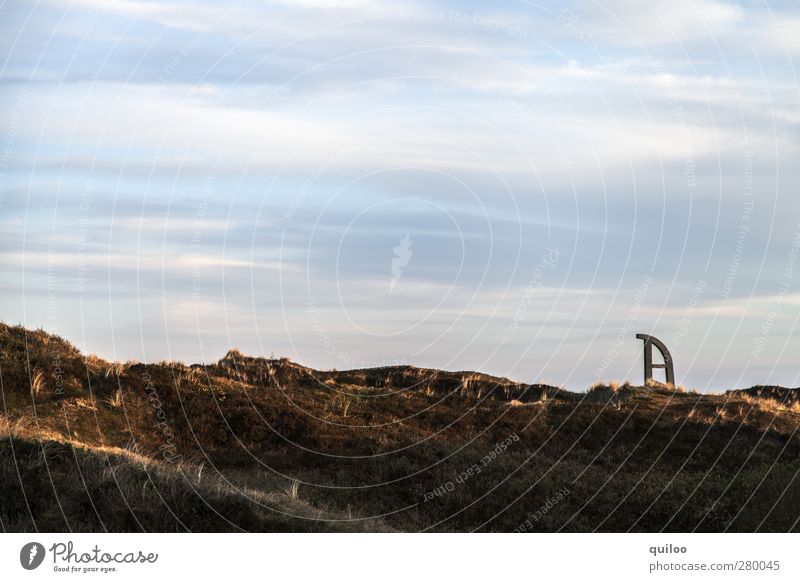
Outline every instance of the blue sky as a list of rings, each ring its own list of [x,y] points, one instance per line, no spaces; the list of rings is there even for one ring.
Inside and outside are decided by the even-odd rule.
[[[800,11],[796,3],[676,2],[383,2],[165,2],[80,0],[0,3],[0,257],[1,319],[56,331],[89,352],[115,359],[213,361],[233,345],[251,354],[284,355],[321,369],[404,363],[448,369],[475,369],[528,381],[546,381],[579,389],[600,379],[641,379],[639,332],[655,334],[672,348],[678,382],[713,391],[765,382],[798,386],[800,293],[799,102]]]

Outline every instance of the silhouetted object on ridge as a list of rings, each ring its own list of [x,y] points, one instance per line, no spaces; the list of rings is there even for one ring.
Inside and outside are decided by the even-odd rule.
[[[653,380],[653,368],[661,368],[665,370],[666,384],[675,386],[673,361],[670,353],[665,344],[655,337],[645,334],[637,334],[636,337],[644,341],[644,381],[646,385],[649,381]],[[652,349],[655,345],[663,357],[664,364],[653,364]]]

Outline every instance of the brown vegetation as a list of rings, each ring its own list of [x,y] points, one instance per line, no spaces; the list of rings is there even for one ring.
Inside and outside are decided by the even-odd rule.
[[[0,431],[0,477],[3,483],[0,522],[5,530],[81,531],[392,531],[512,531],[535,513],[555,491],[569,490],[562,503],[535,520],[535,531],[797,531],[800,514],[800,452],[798,391],[770,386],[709,396],[665,386],[599,385],[582,394],[543,384],[523,384],[474,372],[449,372],[402,366],[340,371],[316,371],[286,359],[248,357],[234,349],[212,365],[114,363],[82,354],[62,338],[0,323],[0,375],[3,403]]]

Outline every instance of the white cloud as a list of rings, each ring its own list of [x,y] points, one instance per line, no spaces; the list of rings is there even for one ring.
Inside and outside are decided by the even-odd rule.
[[[652,288],[635,324],[669,338],[685,311],[686,288],[701,253],[729,261],[738,223],[723,220],[716,234],[713,222],[741,201],[744,147],[754,150],[752,169],[759,203],[745,247],[745,261],[759,260],[764,241],[785,238],[798,208],[792,191],[797,153],[797,87],[788,58],[800,52],[800,19],[784,12],[718,1],[582,3],[571,8],[577,19],[568,23],[556,13],[507,4],[503,14],[480,12],[488,20],[522,27],[525,37],[427,5],[315,1],[234,4],[79,0],[70,12],[55,0],[40,7],[11,59],[2,92],[23,85],[28,92],[9,167],[3,220],[5,243],[18,245],[0,255],[12,289],[24,271],[32,315],[48,266],[68,274],[82,264],[103,275],[89,281],[91,294],[119,298],[115,317],[135,324],[134,294],[161,288],[168,279],[180,287],[199,268],[207,279],[205,302],[187,302],[186,289],[166,288],[153,299],[153,312],[169,317],[167,333],[178,335],[183,357],[195,359],[186,339],[200,329],[220,347],[230,312],[238,345],[252,329],[250,310],[288,351],[290,335],[307,348],[311,365],[338,365],[321,348],[304,310],[310,278],[338,347],[372,360],[417,355],[415,362],[481,368],[505,338],[525,290],[523,281],[504,294],[503,282],[532,266],[507,257],[520,216],[529,250],[539,244],[550,221],[561,221],[565,264],[574,244],[572,272],[534,292],[524,323],[492,366],[506,372],[522,357],[525,378],[546,374],[562,381],[577,368],[593,371],[628,317],[639,273],[655,260],[662,274],[690,241],[673,289]],[[409,269],[392,298],[386,297],[391,245],[384,258],[364,252],[342,266],[340,282],[331,273],[331,246],[354,212],[398,192],[438,202],[465,222],[471,273],[451,287],[442,281],[454,258],[433,245],[425,269]],[[743,267],[736,290],[753,287],[753,298],[700,302],[692,320],[715,344],[730,340],[732,319],[742,320],[742,335],[756,334],[776,297],[764,295],[787,260],[779,243],[764,250],[764,280]],[[208,234],[197,254],[186,253],[191,233],[199,227],[186,210],[197,195],[198,175],[215,174],[215,208],[199,228]],[[336,303],[340,290],[356,321],[399,330],[434,310],[424,324],[392,343],[380,343],[353,330]],[[453,183],[433,186],[413,171],[348,191],[347,204],[334,196],[341,185],[374,171],[399,167],[422,168]],[[89,176],[98,182],[85,228],[86,253],[46,253],[48,242],[70,251],[80,228],[70,221]],[[314,178],[291,225],[282,265],[275,257],[285,204],[308,177]],[[328,200],[337,216],[320,226],[325,248],[313,250],[308,273],[304,254],[314,216]],[[402,221],[398,213],[359,232],[358,249],[373,250],[376,234]],[[624,375],[641,352],[631,337],[609,377]],[[655,258],[654,245],[638,244],[661,219],[670,226]],[[685,164],[706,161],[695,192],[686,194]],[[497,269],[481,288],[475,278],[477,255]],[[183,204],[175,218],[144,218],[174,199]],[[779,325],[785,326],[800,300],[800,295],[785,296]],[[3,128],[14,118],[15,99],[0,100]],[[490,237],[474,225],[486,215],[500,225]],[[386,270],[378,282],[364,278],[371,268]],[[111,198],[127,202],[110,217]],[[253,208],[266,210],[256,226]],[[285,315],[288,329],[275,331]],[[533,199],[550,204],[545,213]],[[768,215],[779,207],[775,225]]]
[[[198,253],[178,253],[166,250],[137,250],[133,249],[126,252],[110,252],[106,254],[95,253],[91,254],[62,252],[54,253],[31,251],[22,253],[14,252],[0,252],[0,258],[12,271],[31,270],[41,270],[49,268],[65,268],[92,267],[104,269],[118,269],[136,271],[168,272],[173,273],[177,272],[187,274],[198,268],[217,269],[219,274],[224,269],[241,269],[300,272],[299,267],[291,263],[274,261],[255,261]]]

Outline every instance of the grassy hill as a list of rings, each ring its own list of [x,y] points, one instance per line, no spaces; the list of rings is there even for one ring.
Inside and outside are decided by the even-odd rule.
[[[708,396],[660,386],[598,386],[580,394],[550,386],[522,384],[474,372],[448,372],[404,366],[342,371],[316,371],[285,359],[252,358],[233,350],[213,365],[117,363],[82,354],[65,339],[0,323],[0,484],[0,524],[5,531],[730,531],[800,531],[800,407],[797,390],[766,386]]]

